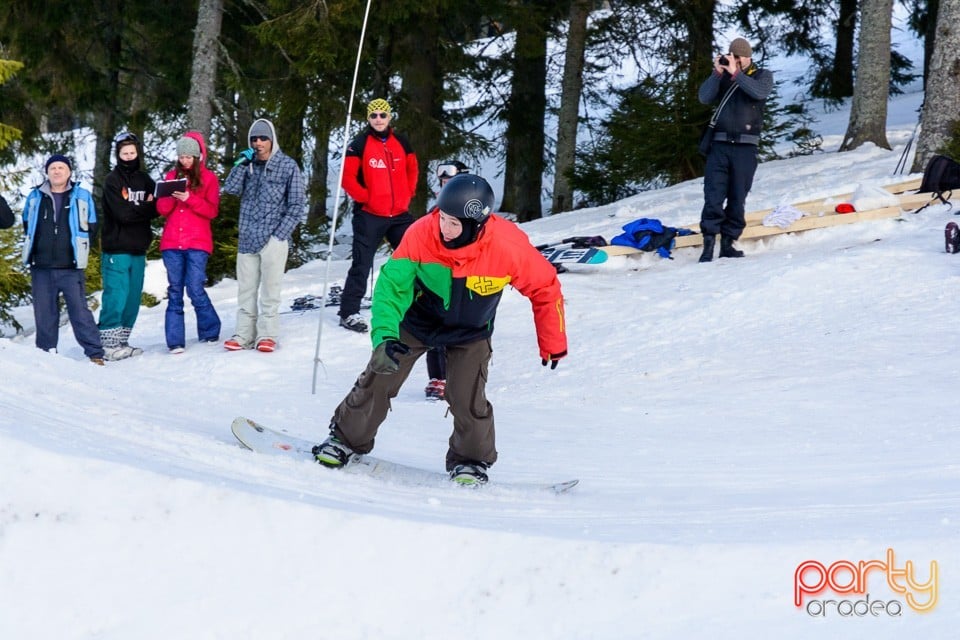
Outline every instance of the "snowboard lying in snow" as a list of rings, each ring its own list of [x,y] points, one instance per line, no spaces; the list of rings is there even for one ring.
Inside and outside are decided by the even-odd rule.
[[[555,265],[567,263],[592,264],[601,264],[607,260],[607,255],[597,249],[608,244],[602,236],[573,236],[557,242],[537,245],[536,249],[550,262]]]
[[[317,443],[268,428],[245,417],[237,417],[230,426],[234,435],[243,446],[258,453],[310,462],[323,469],[327,469],[315,461],[312,450]],[[368,455],[354,457],[343,469],[327,470],[333,473],[358,473],[408,484],[432,486],[461,486],[451,482],[447,473],[438,471],[431,471],[381,459]],[[564,493],[578,484],[579,480],[552,483],[520,482],[490,482],[494,486],[519,489],[551,491],[555,493]]]
[[[608,255],[595,247],[579,248],[567,246],[557,246],[540,249],[541,254],[552,264],[569,264],[573,263],[586,264],[601,264],[607,261]]]

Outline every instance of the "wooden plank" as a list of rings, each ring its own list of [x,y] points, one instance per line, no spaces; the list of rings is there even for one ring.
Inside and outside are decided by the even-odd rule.
[[[750,239],[840,225],[894,217],[927,203],[930,199],[930,194],[907,194],[899,197],[899,205],[882,208],[845,214],[838,214],[833,212],[819,216],[805,216],[796,221],[786,228],[774,226],[754,225],[746,227],[741,235],[741,239]],[[702,235],[696,234],[689,236],[679,236],[676,240],[676,248],[702,246]]]
[[[843,202],[850,202],[855,192],[849,192],[824,197],[789,205],[798,209],[804,213],[813,214],[834,210],[836,204]],[[922,179],[919,178],[885,186],[881,188],[892,194],[902,194],[908,191],[918,189]],[[750,212],[745,215],[748,225],[752,222],[761,223],[764,217],[773,212],[776,208],[771,208]]]
[[[801,202],[789,205],[806,214],[815,214],[833,212],[836,205],[842,202],[848,202],[855,193],[851,192],[826,196],[821,198]],[[892,194],[902,194],[909,191],[918,189],[923,178],[918,178],[881,187]],[[745,220],[748,226],[763,224],[762,219],[773,212],[776,208],[769,208],[745,213]],[[700,234],[699,223],[695,223],[684,227]]]
[[[741,239],[751,239],[847,224],[897,217],[903,213],[914,209],[929,202],[931,198],[930,193],[910,193],[899,196],[899,205],[845,214],[839,214],[831,210],[823,215],[809,215],[799,219],[786,228],[758,224],[747,226],[741,235]],[[676,237],[675,248],[702,246],[702,235],[698,233]],[[598,248],[609,256],[630,255],[643,252],[632,247],[616,245]]]

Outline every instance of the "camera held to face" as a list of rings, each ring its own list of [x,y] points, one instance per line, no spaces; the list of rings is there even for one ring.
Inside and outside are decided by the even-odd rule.
[[[730,64],[729,60],[725,55],[721,55],[718,61],[721,66],[727,66]]]

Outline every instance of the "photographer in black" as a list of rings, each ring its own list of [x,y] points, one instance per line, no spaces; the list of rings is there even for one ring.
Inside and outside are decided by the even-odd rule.
[[[715,104],[713,138],[707,156],[704,179],[704,202],[700,225],[704,243],[700,262],[713,261],[716,235],[721,234],[720,257],[736,258],[743,257],[743,252],[734,248],[733,243],[740,235],[745,226],[744,205],[758,164],[757,147],[761,131],[765,101],[772,89],[774,81],[772,72],[759,68],[752,62],[752,46],[743,38],[737,38],[730,43],[729,53],[718,55],[714,61],[714,70],[699,88],[699,101],[704,104]]]

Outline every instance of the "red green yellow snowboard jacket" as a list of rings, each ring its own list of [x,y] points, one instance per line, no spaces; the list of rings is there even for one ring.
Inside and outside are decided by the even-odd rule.
[[[567,346],[563,299],[555,268],[531,245],[526,235],[514,223],[492,214],[477,241],[462,248],[448,249],[441,243],[438,212],[434,210],[411,225],[389,261],[382,267],[376,285],[372,309],[371,334],[374,348],[386,339],[399,338],[401,326],[426,345],[437,346],[466,343],[490,337],[493,333],[496,310],[504,288],[510,284],[531,301],[541,359],[566,352]]]

